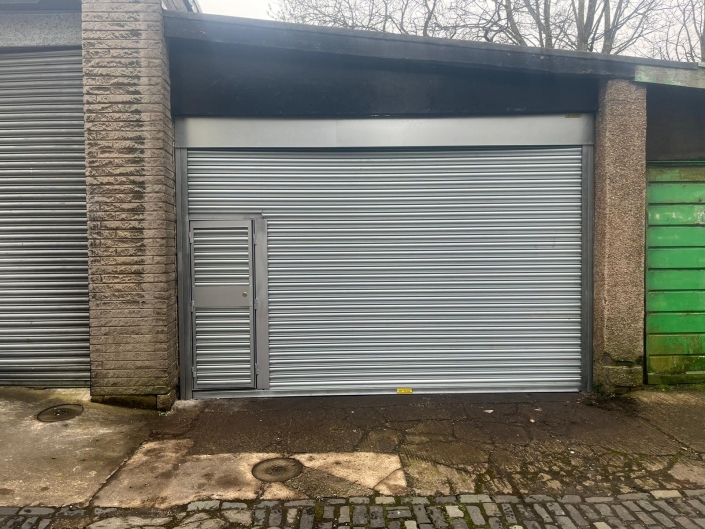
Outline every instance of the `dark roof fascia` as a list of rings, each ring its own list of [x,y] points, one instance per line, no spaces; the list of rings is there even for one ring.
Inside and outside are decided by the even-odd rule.
[[[250,46],[376,59],[411,61],[449,66],[537,72],[556,74],[628,79],[634,80],[638,70],[653,68],[677,71],[678,75],[705,73],[697,64],[666,61],[561,50],[552,50],[476,42],[386,34],[382,33],[257,20],[197,13],[167,12],[165,16],[165,35],[171,39],[186,39],[244,46]]]

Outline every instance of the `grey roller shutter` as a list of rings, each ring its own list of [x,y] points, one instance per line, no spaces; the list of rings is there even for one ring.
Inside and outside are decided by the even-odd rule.
[[[189,215],[201,218],[232,213],[261,213],[268,219],[269,357],[271,390],[363,393],[410,387],[416,390],[518,391],[525,390],[556,391],[579,390],[581,381],[581,215],[582,149],[564,148],[449,150],[236,152],[190,151],[188,159]]]
[[[0,385],[17,384],[44,386],[83,386],[89,383],[88,271],[81,50],[0,54]]]

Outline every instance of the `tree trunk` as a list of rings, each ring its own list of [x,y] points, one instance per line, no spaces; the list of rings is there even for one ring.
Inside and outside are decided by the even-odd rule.
[[[579,23],[577,24],[578,32],[576,43],[576,49],[579,51],[591,51],[591,43],[595,30],[595,19],[597,8],[597,0],[588,0],[587,7],[585,1],[586,0],[578,0],[578,13]]]
[[[434,14],[437,4],[437,0],[433,0],[433,4],[430,8],[426,0],[424,2],[427,12],[424,23],[422,33],[423,37],[428,37],[428,29],[433,18]]]
[[[514,39],[519,45],[523,46],[527,45],[525,40],[521,34],[517,26],[516,21],[513,14],[513,7],[510,0],[504,0],[504,5],[506,13],[507,21],[511,32],[512,32]]]
[[[700,56],[699,60],[702,62],[705,62],[705,1],[703,1],[701,16],[700,39]]]
[[[551,0],[544,0],[544,28],[546,36],[545,43],[546,48],[550,49],[554,48],[553,33],[552,35],[553,29],[551,23]]]
[[[577,10],[574,3],[573,7],[573,11],[576,18],[576,29],[577,33],[576,38],[576,47],[578,51],[587,51],[587,45],[585,13],[585,0],[578,0]]]
[[[612,31],[611,8],[610,0],[604,0],[604,37],[602,53],[608,54],[611,52],[613,41]]]

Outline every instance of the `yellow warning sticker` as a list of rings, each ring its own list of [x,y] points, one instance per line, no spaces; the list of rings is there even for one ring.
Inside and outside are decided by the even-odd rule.
[[[411,388],[397,388],[397,394],[409,394],[413,393],[413,389]]]

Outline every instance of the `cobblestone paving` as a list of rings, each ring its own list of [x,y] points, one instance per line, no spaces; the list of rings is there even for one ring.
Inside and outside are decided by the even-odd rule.
[[[705,490],[661,490],[648,493],[625,494],[615,497],[546,496],[470,495],[428,497],[393,497],[389,496],[340,498],[290,501],[226,502],[215,500],[194,502],[184,507],[161,511],[144,511],[98,508],[67,508],[57,509],[42,507],[0,508],[0,529],[88,528],[93,529],[212,529],[237,528],[261,529],[534,529],[705,529]]]

